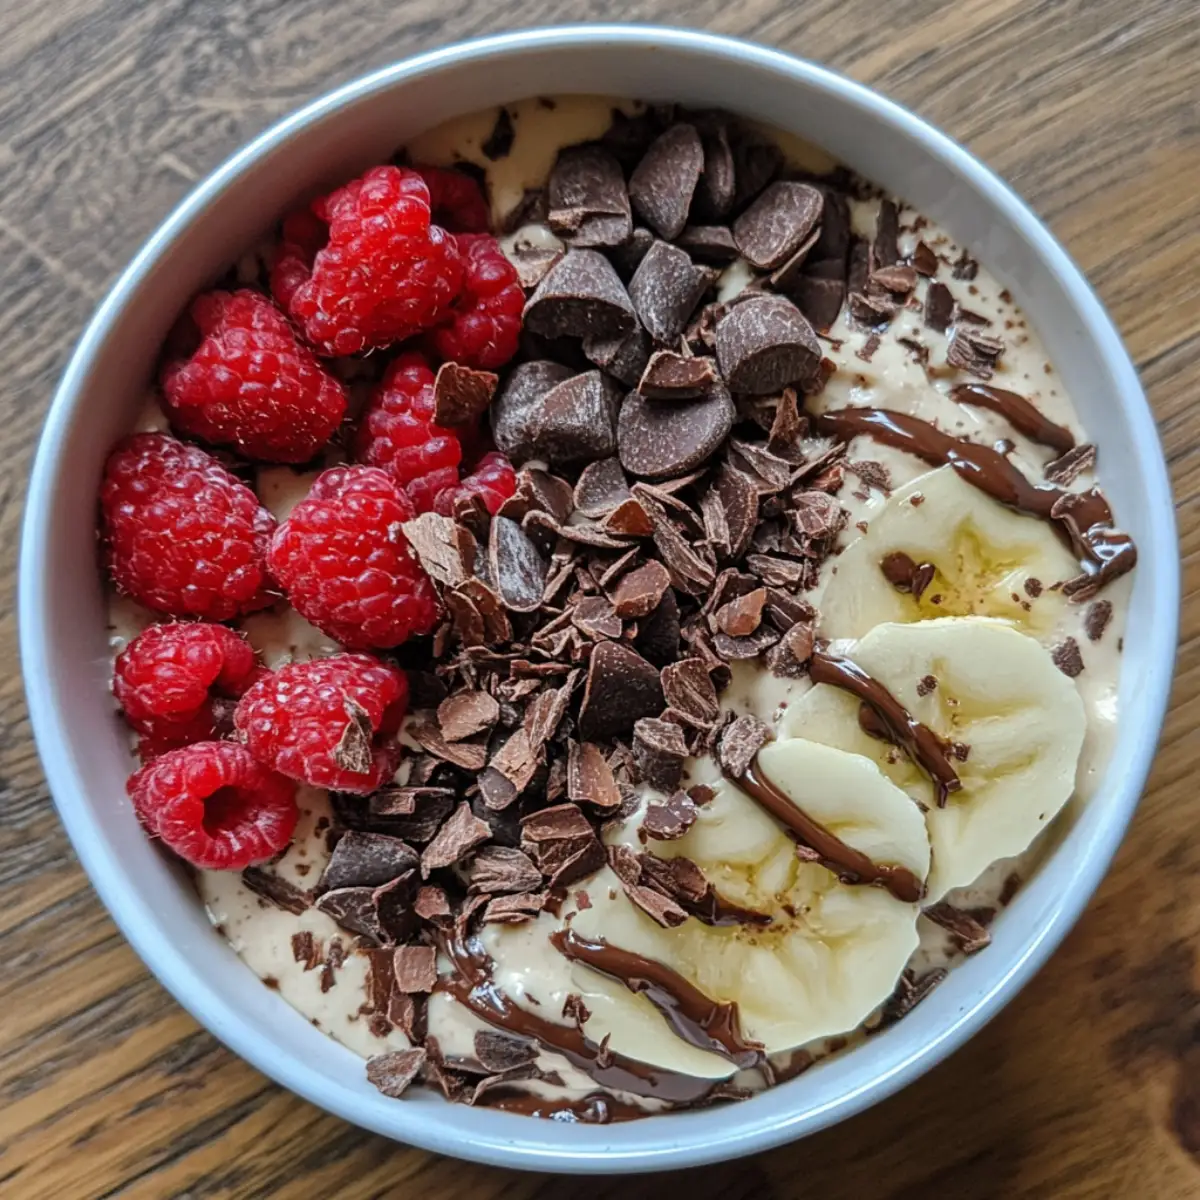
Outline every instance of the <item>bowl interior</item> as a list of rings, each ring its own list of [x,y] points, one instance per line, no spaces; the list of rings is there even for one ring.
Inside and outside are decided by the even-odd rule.
[[[401,1140],[480,1161],[563,1170],[629,1170],[692,1165],[755,1150],[813,1131],[880,1098],[931,1065],[981,1025],[1029,977],[1074,920],[1108,864],[1144,781],[1164,708],[1172,661],[1178,587],[1170,498],[1157,438],[1132,368],[1098,303],[1047,233],[997,180],[938,133],[860,87],[776,53],[703,35],[639,28],[591,27],[498,38],[428,55],[353,84],[270,131],[204,184],[155,236],[100,310],[64,380],[49,420],[32,483],[20,579],[23,654],[38,743],[62,816],[94,883],[134,946],[176,996],[221,1039],[285,1085],[352,1121]],[[299,195],[387,157],[405,139],[455,115],[535,93],[608,93],[725,107],[799,134],[940,221],[1009,286],[1040,332],[1100,452],[1102,478],[1118,516],[1141,547],[1119,692],[1124,715],[1108,775],[1049,860],[997,923],[992,948],[962,965],[911,1016],[867,1044],[743,1105],[609,1127],[570,1127],[450,1104],[426,1095],[398,1103],[380,1097],[366,1081],[360,1059],[317,1031],[255,978],[211,929],[189,884],[142,836],[123,792],[130,760],[109,699],[104,600],[94,567],[95,489],[109,445],[129,428],[142,403],[160,342],[178,312]]]

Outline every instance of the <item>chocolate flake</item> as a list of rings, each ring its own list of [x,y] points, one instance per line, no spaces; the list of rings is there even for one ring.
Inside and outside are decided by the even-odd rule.
[[[673,722],[647,717],[638,720],[634,726],[632,743],[634,760],[643,777],[652,785],[662,791],[671,791],[678,787],[688,752],[681,728]]]
[[[564,803],[542,810],[523,819],[521,823],[522,844],[533,856],[542,873],[547,876],[550,888],[566,886],[598,870],[604,861],[603,849],[591,824],[576,803]]]
[[[494,697],[479,689],[469,689],[455,693],[438,706],[437,717],[443,738],[448,742],[460,741],[488,730],[496,723],[500,714],[499,705]]]
[[[805,675],[813,652],[815,639],[814,626],[812,619],[802,619],[795,622],[782,636],[778,642],[767,650],[765,661],[769,671],[780,678],[797,679]]]
[[[541,606],[548,569],[547,563],[530,537],[515,520],[498,515],[491,519],[489,536],[488,557],[491,575],[502,602],[511,611],[525,613],[534,611]]]
[[[361,935],[376,945],[385,940],[374,897],[374,889],[370,887],[347,887],[328,891],[322,894],[316,902],[316,908],[327,915],[343,928]],[[329,990],[323,986],[322,990]]]
[[[884,1006],[880,1029],[885,1028],[908,1014],[923,1000],[946,978],[948,973],[945,968],[935,968],[918,977],[910,970],[906,970],[901,977],[894,992]]]
[[[615,614],[622,619],[636,619],[647,616],[656,608],[670,585],[670,576],[667,570],[661,563],[652,560],[620,577],[610,594]]]
[[[517,848],[494,845],[488,845],[481,848],[475,855],[470,872],[468,890],[471,894],[494,894],[527,892],[537,889],[542,884],[542,875],[527,854]]]
[[[628,731],[639,717],[655,715],[663,709],[663,696],[658,671],[638,653],[615,642],[600,642],[593,651],[589,663],[587,680],[578,719],[579,734],[588,741],[602,741]]]
[[[782,181],[771,184],[732,225],[733,236],[743,256],[758,270],[772,270],[788,260],[811,235],[820,220],[824,202],[821,192],[810,184]]]
[[[477,1030],[474,1036],[475,1056],[488,1072],[505,1072],[532,1064],[538,1055],[535,1044],[527,1039],[489,1030]]]
[[[704,661],[696,657],[689,657],[667,665],[661,671],[662,687],[667,704],[682,719],[696,728],[710,729],[715,727],[720,717],[720,708],[716,689]]]
[[[642,484],[635,484],[633,491],[654,524],[654,541],[669,571],[674,586],[693,595],[703,595],[716,579],[713,563],[701,555],[668,517],[666,510],[650,488]]]
[[[620,410],[617,426],[617,443],[621,465],[632,474],[652,479],[667,478],[685,473],[707,461],[717,450],[732,428],[735,412],[731,396],[718,379],[706,394],[699,398],[668,403],[650,401],[634,391],[626,398]]]
[[[490,404],[498,383],[498,378],[494,373],[472,369],[454,362],[445,362],[439,367],[435,381],[435,398],[434,421],[441,426],[454,427],[470,423],[485,411]]]
[[[1055,665],[1062,673],[1070,678],[1075,678],[1083,671],[1084,665],[1078,643],[1074,637],[1067,637],[1052,649],[1051,656]]]
[[[426,884],[419,888],[413,904],[413,910],[423,921],[434,922],[450,917],[451,911],[446,892],[439,886]]]
[[[741,778],[750,766],[761,747],[771,740],[771,730],[758,718],[748,713],[738,717],[725,728],[720,737],[717,748],[717,759],[724,773],[733,778]]]
[[[697,812],[695,804],[685,792],[676,791],[665,802],[648,804],[642,826],[642,828],[648,837],[657,840],[674,840],[680,838],[687,832],[697,819]]]
[[[305,930],[292,935],[290,940],[294,961],[303,965],[305,971],[314,970],[322,961],[315,937],[310,931]]]
[[[567,773],[567,795],[570,801],[577,803],[588,803],[600,810],[613,810],[621,804],[621,795],[611,767],[598,746],[591,742],[573,743],[569,746]]]
[[[638,385],[638,390],[644,397],[654,400],[675,400],[695,398],[704,395],[713,385],[716,379],[716,366],[712,357],[686,356],[668,350],[655,352],[651,357]]]
[[[721,318],[716,328],[716,351],[719,365],[728,385],[733,391],[757,394],[771,394],[791,384],[806,382],[815,374],[821,358],[821,350],[812,327],[793,303],[781,296],[757,295],[738,303]]]
[[[403,839],[383,834],[349,830],[340,838],[322,875],[319,887],[323,891],[355,887],[379,887],[418,867],[419,859],[417,853]]]
[[[390,1052],[368,1058],[366,1066],[367,1079],[383,1094],[391,1098],[400,1098],[413,1082],[426,1062],[427,1052],[422,1046]]]
[[[473,573],[476,553],[476,541],[468,530],[451,519],[432,512],[423,514],[403,524],[402,531],[425,571],[437,582],[452,587],[463,582]]]
[[[450,866],[457,862],[471,850],[486,841],[492,836],[490,826],[472,813],[470,806],[464,801],[459,804],[452,816],[448,819],[425,849],[421,857],[421,874],[424,879],[434,870]]]
[[[763,607],[766,601],[766,588],[758,588],[721,606],[714,615],[714,620],[718,630],[732,637],[745,637],[754,633],[761,623]]]
[[[546,892],[537,892],[498,896],[489,901],[484,912],[483,920],[487,923],[516,924],[530,920],[537,916],[545,907],[548,897]]]
[[[427,722],[418,722],[409,727],[409,733],[423,748],[433,755],[465,770],[476,772],[482,769],[486,761],[487,746],[479,742],[463,741],[449,742],[437,727]]]
[[[686,225],[689,208],[704,166],[704,150],[698,131],[690,124],[680,123],[671,127],[654,141],[633,171],[629,181],[629,197],[636,212],[662,238],[672,240],[678,236]]]
[[[373,728],[370,717],[366,710],[349,695],[344,695],[343,706],[348,718],[348,722],[333,752],[335,763],[341,769],[355,774],[366,775],[370,773],[374,764],[372,749]]]
[[[432,992],[437,982],[436,952],[432,946],[416,945],[404,945],[396,948],[393,952],[393,976],[396,989],[407,994]]]
[[[936,275],[938,269],[939,261],[937,254],[922,240],[918,242],[911,257],[912,266],[918,274],[929,277]]]
[[[629,198],[620,165],[614,157],[600,145],[588,144],[565,148],[559,155],[547,184],[548,224],[566,243],[576,247],[615,247],[625,242],[632,233],[632,218]]]
[[[626,478],[617,458],[609,457],[590,463],[583,468],[575,487],[573,496],[575,509],[588,518],[600,518],[612,511],[631,496]]]
[[[629,285],[629,296],[642,325],[655,341],[664,344],[675,344],[683,333],[701,297],[714,280],[715,274],[711,269],[695,266],[686,252],[664,241],[656,241],[643,257]]]

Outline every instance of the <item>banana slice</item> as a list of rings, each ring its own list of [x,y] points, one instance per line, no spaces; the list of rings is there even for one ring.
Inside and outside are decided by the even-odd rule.
[[[724,898],[772,916],[772,925],[711,927],[692,917],[675,929],[663,929],[630,902],[607,869],[585,884],[591,906],[574,911],[571,930],[664,963],[713,1000],[737,1003],[742,1034],[774,1053],[855,1028],[888,997],[917,944],[917,905],[899,901],[881,887],[844,884],[827,868],[797,859],[794,841],[750,797],[726,781],[712,780],[717,793],[684,838],[649,846],[662,857],[684,855],[698,864]],[[759,756],[762,771],[810,816],[877,861],[903,865],[924,880],[931,857],[919,809],[867,759],[799,739],[768,745]],[[648,1000],[580,963],[548,964],[542,947],[558,923],[544,916],[533,925],[486,928],[485,941],[498,965],[496,980],[505,988],[523,988],[525,978],[546,1013],[556,1013],[570,990],[579,993],[591,1014],[584,1031],[596,1041],[607,1035],[613,1049],[646,1062],[694,1074],[732,1073],[729,1061],[683,1043]],[[643,851],[636,818],[619,829],[613,839]]]
[[[938,809],[928,782],[902,751],[865,733],[858,722],[859,701],[832,685],[817,685],[789,706],[781,723],[780,736],[802,736],[873,759],[891,780],[927,806],[925,817],[934,856],[927,887],[927,903],[935,902],[953,888],[973,882],[992,861],[1022,852],[1071,796],[1086,725],[1084,706],[1073,683],[1055,667],[1046,649],[1004,622],[974,616],[878,626],[858,642],[847,656],[890,690],[912,715],[946,739],[967,746],[967,758],[953,763],[963,786]]]
[[[977,615],[1005,619],[1035,637],[1049,637],[1066,603],[1060,591],[1048,591],[1050,585],[1078,574],[1079,565],[1046,522],[1010,511],[960,478],[949,465],[923,475],[896,491],[866,531],[840,554],[821,601],[822,633],[829,638],[858,638],[883,622],[910,622],[943,617]],[[895,588],[882,573],[881,562],[893,555],[907,555],[915,565],[931,564],[936,571],[918,598]]]

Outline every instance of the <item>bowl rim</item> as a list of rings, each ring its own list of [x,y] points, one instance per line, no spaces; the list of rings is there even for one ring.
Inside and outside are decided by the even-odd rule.
[[[202,180],[157,228],[111,288],[91,319],[58,384],[38,444],[27,495],[19,558],[18,605],[20,650],[32,729],[52,795],[71,842],[96,892],[139,957],[191,1015],[237,1054],[285,1088],[359,1126],[396,1138],[397,1132],[372,1118],[372,1105],[346,1095],[323,1095],[302,1063],[262,1050],[217,987],[183,988],[179,956],[127,894],[121,867],[109,851],[84,798],[88,788],[69,757],[54,752],[69,736],[56,700],[51,641],[41,616],[51,584],[45,548],[52,533],[50,497],[63,464],[60,451],[97,355],[122,318],[124,307],[160,257],[240,174],[300,129],[403,81],[449,66],[534,50],[578,48],[596,40],[727,57],[819,89],[889,126],[971,181],[1032,245],[1067,291],[1078,315],[1103,348],[1103,368],[1115,381],[1135,427],[1133,453],[1139,462],[1156,546],[1178,547],[1171,486],[1153,415],[1120,335],[1081,272],[1035,214],[998,176],[937,128],[881,94],[822,66],[769,47],[717,34],[664,26],[606,23],[538,28],[476,38],[405,58],[340,86],[271,125]],[[1104,875],[1133,815],[1151,766],[1169,699],[1173,670],[1158,670],[1141,697],[1141,720],[1148,733],[1122,767],[1105,822],[1068,871],[1053,910],[1024,948],[937,1036],[909,1050],[892,1068],[835,1099],[777,1118],[733,1119],[721,1136],[681,1137],[682,1127],[665,1127],[657,1148],[622,1150],[619,1146],[542,1149],[519,1138],[479,1134],[468,1141],[444,1128],[435,1114],[414,1112],[399,1136],[416,1146],[470,1160],[509,1167],[574,1172],[628,1172],[697,1166],[771,1148],[834,1124],[880,1101],[924,1073],[975,1034],[1033,977],[1077,920]],[[1177,551],[1156,556],[1147,662],[1173,664],[1179,623],[1180,565]]]

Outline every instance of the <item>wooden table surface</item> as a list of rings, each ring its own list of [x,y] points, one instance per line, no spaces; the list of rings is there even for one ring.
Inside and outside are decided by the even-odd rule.
[[[155,0],[7,0],[0,15],[0,331],[0,441],[8,466],[0,486],[0,699],[0,1195],[15,1197],[435,1197],[652,1196],[678,1188],[690,1197],[1120,1197],[1136,1193],[1157,1200],[1200,1196],[1200,848],[1195,801],[1200,745],[1200,333],[1200,15],[1195,0],[697,0],[501,0]],[[16,654],[13,588],[24,479],[54,382],[94,305],[152,228],[194,183],[268,122],[328,88],[389,60],[469,35],[518,25],[619,18],[693,24],[762,40],[841,68],[931,118],[1005,175],[1038,208],[1099,289],[1140,367],[1165,440],[1179,506],[1186,593],[1175,700],[1149,789],[1115,866],[1083,920],[1035,982],[978,1038],[918,1083],[870,1112],[798,1145],[680,1178],[582,1181],[472,1167],[397,1145],[349,1126],[284,1092],[230,1054],[179,1009],[125,944],[88,885],[58,825],[29,735]]]

